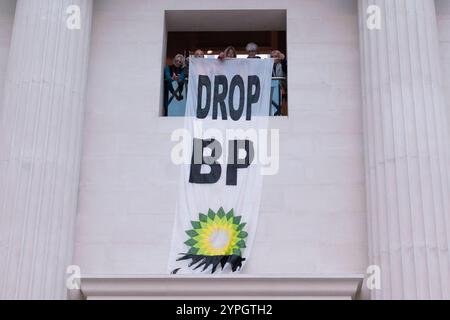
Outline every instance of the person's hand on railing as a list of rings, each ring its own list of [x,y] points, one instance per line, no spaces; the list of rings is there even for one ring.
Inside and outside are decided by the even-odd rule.
[[[224,52],[220,52],[219,56],[218,54],[218,58],[220,61],[224,61],[226,56],[225,57],[225,53]]]

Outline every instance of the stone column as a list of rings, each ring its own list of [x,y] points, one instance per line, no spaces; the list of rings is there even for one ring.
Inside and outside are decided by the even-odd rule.
[[[371,291],[374,299],[431,299],[450,298],[450,262],[449,257],[450,235],[450,194],[449,190],[450,174],[449,150],[450,145],[445,114],[445,107],[440,69],[441,65],[434,0],[359,0],[365,143],[370,263],[381,266],[381,290]],[[368,30],[366,23],[367,15],[366,11],[369,5],[378,5],[381,10],[382,23],[381,30]]]
[[[0,116],[0,298],[55,299],[66,298],[65,274],[67,266],[71,263],[74,241],[74,226],[76,213],[87,71],[92,13],[92,0],[18,0],[16,10],[5,87],[5,94]],[[68,29],[66,22],[69,16],[66,11],[70,5],[79,5],[82,29]]]

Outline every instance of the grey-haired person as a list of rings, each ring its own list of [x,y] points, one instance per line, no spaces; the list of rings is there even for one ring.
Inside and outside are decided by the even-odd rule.
[[[173,65],[169,66],[169,65],[166,66],[164,72],[165,80],[169,91],[177,100],[181,100],[184,98],[182,94],[184,86],[184,82],[186,77],[185,66],[185,57],[181,54],[177,54],[173,60]],[[176,91],[173,86],[173,81],[176,81],[178,85]]]
[[[252,42],[251,42],[246,45],[246,50],[248,53],[247,59],[261,59],[261,57],[257,56],[258,50],[258,46],[256,43]]]

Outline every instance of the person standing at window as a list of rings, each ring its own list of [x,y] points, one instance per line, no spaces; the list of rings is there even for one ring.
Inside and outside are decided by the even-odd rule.
[[[173,60],[173,65],[169,66],[169,65],[166,66],[164,72],[165,80],[168,89],[171,94],[179,101],[184,98],[182,94],[184,86],[184,82],[186,77],[185,68],[185,57],[181,54],[177,54]],[[172,82],[177,82],[177,87],[175,90]]]
[[[237,54],[235,48],[232,46],[228,46],[224,51],[219,54],[218,59],[224,61],[222,60],[228,59],[237,58]]]
[[[287,61],[285,55],[278,50],[273,50],[270,57],[274,59],[274,64],[272,72],[272,77],[276,78],[280,78],[282,79],[277,79],[279,86],[281,97],[280,104],[276,113],[274,114],[277,116],[283,115],[287,115]]]
[[[196,58],[204,58],[204,53],[201,49],[197,49],[196,51],[195,49],[194,56]]]
[[[274,60],[274,64],[272,74],[273,77],[283,77],[283,78],[287,77],[287,61],[285,55],[278,50],[273,50],[271,53],[271,58],[275,59]]]
[[[189,68],[190,58],[192,57],[197,58],[204,58],[204,52],[200,49],[196,49],[193,55],[190,55],[192,56],[185,59],[185,73],[187,79],[189,76]]]
[[[246,45],[246,50],[248,53],[248,59],[261,59],[261,57],[257,56],[258,49],[258,45],[255,43],[251,42]]]

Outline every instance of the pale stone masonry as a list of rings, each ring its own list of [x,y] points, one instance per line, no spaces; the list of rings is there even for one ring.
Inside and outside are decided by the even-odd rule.
[[[366,19],[360,18],[363,89],[363,103],[365,132],[366,172],[366,184],[368,207],[369,245],[370,263],[380,265],[382,272],[382,290],[374,291],[374,297],[389,299],[435,299],[450,298],[450,258],[448,248],[450,241],[450,176],[449,155],[450,145],[442,79],[436,14],[434,1],[421,0],[403,1],[379,1],[368,0],[360,2],[360,12],[364,13],[369,5],[378,4],[383,12],[382,32],[374,32],[365,27]]]
[[[6,77],[0,129],[0,159],[1,163],[0,180],[0,228],[2,252],[0,267],[0,298],[52,298],[65,296],[65,270],[73,255],[74,229],[76,215],[86,82],[90,35],[91,0],[72,1],[68,0],[53,1],[45,0],[17,0]],[[66,8],[75,2],[83,7],[83,20],[86,25],[78,32],[73,32],[66,27],[64,20]]]
[[[90,290],[98,294],[95,276],[112,278],[105,284],[112,295],[123,290],[113,278],[157,276],[154,281],[164,283],[175,208],[179,168],[170,162],[171,131],[183,126],[183,119],[161,117],[162,70],[168,30],[177,28],[164,18],[166,10],[187,10],[179,16],[183,25],[196,26],[189,13],[198,10],[286,10],[287,54],[289,62],[289,117],[270,119],[270,126],[280,129],[280,170],[278,175],[265,178],[256,243],[244,273],[250,279],[291,275],[301,286],[293,289],[315,296],[308,284],[316,282],[331,290],[342,288],[351,296],[359,278],[371,263],[381,266],[381,290],[370,291],[364,286],[360,298],[450,298],[449,258],[450,212],[449,170],[450,70],[450,2],[446,0],[237,0],[221,1],[199,0],[1,0],[0,5],[0,298],[66,298],[66,267],[71,264],[80,266],[82,274],[92,277],[86,282]],[[365,26],[366,10],[369,4],[378,4],[382,11],[382,30],[369,31]],[[65,9],[71,4],[81,5],[81,30],[67,30]],[[232,21],[252,29],[264,26],[263,21]],[[341,276],[338,287],[332,287],[334,276]]]

